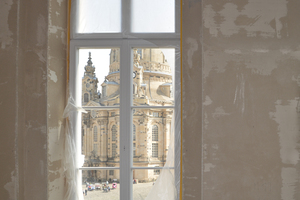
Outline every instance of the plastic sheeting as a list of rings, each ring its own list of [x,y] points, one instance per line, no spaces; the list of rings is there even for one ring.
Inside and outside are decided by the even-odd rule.
[[[76,177],[80,177],[80,172],[77,167],[82,165],[82,159],[78,158],[77,156],[76,139],[74,128],[75,128],[73,123],[71,122],[75,120],[73,119],[76,115],[77,112],[86,112],[81,108],[76,106],[76,104],[71,95],[68,100],[68,103],[65,109],[63,114],[63,118],[66,118],[65,137],[65,145],[64,160],[63,158],[64,164],[64,173],[66,180],[66,190],[64,198],[66,200],[74,200],[78,199],[79,200],[83,199],[82,193],[81,186],[77,180],[76,181]]]
[[[164,200],[168,199],[169,200],[173,200],[177,199],[177,194],[175,180],[175,170],[174,166],[175,160],[175,155],[174,146],[171,145],[168,151],[166,162],[159,176],[154,185],[151,189],[150,193],[148,195],[145,200]],[[173,144],[174,142],[174,114],[173,114],[171,130],[171,138],[170,143]]]

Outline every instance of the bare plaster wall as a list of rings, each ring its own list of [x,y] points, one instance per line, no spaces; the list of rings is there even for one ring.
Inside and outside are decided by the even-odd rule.
[[[183,79],[182,86],[182,135],[183,133],[182,143],[183,147],[182,152],[183,171],[182,176],[182,184],[183,192],[182,196],[184,200],[191,199],[201,199],[202,191],[202,122],[202,58],[202,16],[201,12],[202,8],[202,4],[200,0],[183,0],[182,9],[182,75]]]
[[[0,199],[10,200],[15,199],[29,200],[38,199],[63,199],[64,181],[62,174],[62,167],[63,139],[58,137],[58,129],[65,103],[66,59],[66,26],[67,12],[66,1],[62,0],[57,1],[41,0],[37,1],[31,0],[2,0],[0,4],[0,58],[1,62],[0,75],[0,120],[1,126],[0,155],[1,162],[0,167]]]
[[[300,30],[299,17],[300,2],[291,0],[227,0],[223,1],[215,0],[207,0],[201,1],[186,0],[183,7],[189,11],[183,11],[183,61],[183,143],[184,147],[183,168],[184,199],[199,199],[201,190],[203,200],[219,199],[230,200],[234,199],[261,200],[295,200],[300,199],[299,186],[299,159],[300,115],[299,111],[300,81]],[[202,21],[202,31],[184,23],[194,20]],[[193,113],[201,110],[197,104],[192,103],[200,100],[194,93],[202,96],[202,116]],[[203,131],[193,129],[196,122],[203,124]],[[194,179],[190,180],[191,173],[197,175]],[[198,165],[200,159],[203,161],[202,168]],[[193,77],[192,73],[197,73],[199,79]],[[198,12],[191,14],[197,5]],[[203,154],[198,150],[202,145]],[[192,159],[197,160],[196,166]],[[185,109],[188,103],[190,109]],[[194,150],[196,153],[186,153]],[[198,35],[191,34],[198,31]],[[202,77],[202,84],[198,82]],[[188,139],[195,137],[194,141]],[[201,182],[201,175],[199,171],[203,173]],[[198,71],[202,67],[202,73]],[[194,142],[199,141],[198,146]],[[193,85],[193,89],[188,88]],[[199,180],[197,185],[195,180]]]

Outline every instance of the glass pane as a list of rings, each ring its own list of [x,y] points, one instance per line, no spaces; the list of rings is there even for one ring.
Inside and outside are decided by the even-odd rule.
[[[120,68],[120,64],[119,60],[120,56],[118,47],[113,49],[79,49],[79,66],[78,68],[80,81],[77,82],[81,83],[77,88],[82,94],[82,106],[119,106],[120,101],[119,100]]]
[[[132,32],[175,32],[175,0],[132,0],[132,18],[131,16],[132,22]]]
[[[84,162],[83,167],[119,167],[120,158],[119,149],[119,109],[113,109],[109,110],[105,109],[104,110],[98,109],[96,110],[90,110],[86,113],[82,113],[82,133],[81,137],[82,143],[81,150],[82,148],[82,155],[84,155]]]
[[[120,186],[119,182],[120,178],[119,170],[82,170],[82,191],[84,199],[89,200],[119,200],[120,198]]]
[[[136,106],[144,105],[151,106],[170,106],[174,105],[174,89],[173,85],[174,81],[175,59],[175,49],[168,49],[160,48],[162,49],[152,48],[133,48],[133,56],[134,60],[133,67],[133,105]]]
[[[173,200],[175,200],[172,195],[173,194],[169,194],[175,191],[175,185],[171,185],[175,182],[174,175],[174,170],[172,169],[152,169],[148,170],[133,170],[133,200],[144,200],[148,195],[148,199],[155,199],[155,197],[159,196],[160,191],[164,194],[164,199]],[[171,196],[165,196],[167,194]]]
[[[174,158],[174,142],[173,138],[174,134],[171,132],[172,128],[172,122],[173,109],[133,109],[133,138],[133,166],[138,167],[150,167],[157,166],[161,167],[165,166],[165,165],[168,160],[168,166],[173,168]]]
[[[94,33],[121,32],[121,0],[108,0],[110,1],[102,0],[79,0],[79,15],[77,21],[77,33]]]

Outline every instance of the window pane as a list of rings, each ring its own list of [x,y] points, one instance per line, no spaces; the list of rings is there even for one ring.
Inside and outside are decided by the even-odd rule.
[[[109,110],[105,109],[94,109],[92,110],[88,110],[87,113],[82,113],[82,138],[81,136],[82,144],[82,155],[84,155],[84,163],[83,167],[119,167],[119,163],[120,159],[119,154],[119,109],[113,109]],[[110,115],[114,112],[114,116]]]
[[[174,89],[173,85],[174,81],[175,57],[175,49],[168,49],[160,48],[162,49],[152,48],[133,48],[133,56],[134,60],[133,67],[133,105],[165,106],[170,106],[174,105]]]
[[[132,18],[131,16],[132,22],[132,32],[175,32],[175,0],[132,0]]]
[[[146,108],[144,109],[134,109],[133,116],[133,124],[135,127],[135,140],[133,140],[133,166],[138,167],[152,167],[154,163],[161,167],[163,167],[166,162],[167,156],[169,149],[173,149],[174,144],[173,143],[171,129],[172,124],[171,123],[172,119],[173,109],[154,109]],[[154,117],[152,113],[158,113],[158,117]]]
[[[119,182],[120,178],[119,170],[82,170],[82,192],[85,200],[86,199],[91,200],[108,199],[119,200],[120,198],[120,186]]]
[[[82,93],[82,106],[119,106],[119,102],[120,68],[120,52],[118,47],[113,49],[79,49],[79,64],[78,68],[79,73],[80,83],[82,83],[78,88]],[[111,115],[115,115],[112,112]]]
[[[164,194],[166,192],[168,187],[172,187],[172,183],[171,185],[170,183],[174,182],[174,170],[172,169],[153,169],[147,170],[149,169],[145,170],[133,170],[133,200],[141,200],[146,199],[150,192],[159,192],[159,190],[164,190]],[[164,181],[163,179],[159,180],[158,177],[163,173],[164,173],[163,178],[164,176]],[[163,183],[156,186],[157,182],[158,181],[163,181]],[[158,188],[162,186],[166,187],[164,188]],[[154,191],[150,191],[153,187]],[[153,166],[154,168],[159,166]],[[173,199],[167,199],[170,200],[175,200]]]
[[[117,32],[121,32],[121,0],[111,0],[107,1],[103,0],[79,0],[79,15],[77,21],[77,33],[98,33]]]

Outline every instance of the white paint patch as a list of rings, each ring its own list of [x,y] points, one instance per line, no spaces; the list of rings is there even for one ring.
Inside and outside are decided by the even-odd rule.
[[[11,45],[13,41],[14,40],[10,37],[14,34],[9,30],[8,20],[9,12],[13,3],[13,0],[3,0],[1,1],[0,2],[0,40],[1,48],[4,49],[5,49],[7,45]]]
[[[267,49],[252,49],[252,52],[259,53],[267,53],[270,51]]]
[[[300,144],[298,144],[300,133],[299,121],[299,117],[296,111],[297,111],[297,105],[298,101],[296,100],[289,100],[290,104],[288,105],[283,105],[277,104],[275,105],[276,109],[276,111],[270,113],[270,117],[278,123],[278,130],[277,134],[279,135],[280,153],[280,157],[282,161],[282,163],[287,164],[291,164],[295,165],[298,163],[300,154],[299,153],[298,149]]]
[[[56,27],[58,26],[49,26],[49,32],[52,33],[57,33],[58,28]]]
[[[48,151],[49,155],[48,158],[50,162],[55,162],[53,161],[61,160],[63,156],[62,151],[63,153],[63,150],[64,142],[59,141],[57,140],[58,136],[58,127],[50,127],[48,130],[49,134],[48,135],[48,142],[49,140],[48,147]]]
[[[204,172],[210,172],[211,167],[212,168],[216,168],[214,167],[216,166],[211,163],[205,163],[204,166]]]
[[[298,178],[298,174],[296,169],[291,167],[284,167],[286,168],[282,168],[281,173],[282,181],[281,196],[281,200],[294,200],[294,195],[296,191],[296,184],[298,183],[297,178]]]
[[[63,30],[61,33],[61,38],[62,44],[66,45],[66,41],[67,41],[65,32]]]
[[[197,180],[199,178],[197,177],[189,177],[187,176],[184,178],[189,179],[193,179]]]
[[[212,113],[214,119],[216,119],[218,117],[223,116],[230,115],[230,113],[226,113],[224,109],[223,110],[222,106],[216,108],[214,113]]]
[[[8,192],[9,194],[9,200],[12,200],[17,199],[15,190],[16,188],[15,189],[16,185],[15,187],[16,183],[16,179],[14,175],[14,171],[12,171],[11,174],[11,181],[5,184],[4,187]]]
[[[244,6],[243,10],[238,10],[236,5],[233,3],[227,3],[224,5],[222,10],[217,13],[212,9],[212,5],[208,4],[204,8],[203,14],[204,26],[209,29],[210,34],[215,37],[221,34],[228,37],[234,34],[238,34],[242,29],[247,31],[247,37],[256,37],[258,33],[263,37],[274,37],[281,38],[281,31],[283,27],[281,19],[287,15],[287,0],[266,0],[262,1],[254,0],[248,0],[248,4]],[[215,21],[216,17],[222,18],[222,21],[218,23]],[[275,28],[271,27],[273,22],[275,22]]]
[[[59,5],[60,6],[61,6],[61,2],[62,4],[63,0],[57,0],[57,1]]]
[[[236,87],[235,95],[233,104],[235,104],[241,113],[244,114],[245,108],[245,82],[244,75],[242,74],[237,74],[236,76],[238,83]]]
[[[241,54],[241,50],[237,49],[233,50],[227,49],[226,48],[224,52],[230,54]]]
[[[212,104],[212,101],[209,96],[206,95],[205,99],[205,103],[204,101],[203,104],[204,106],[208,106],[208,105]]]
[[[193,62],[192,58],[196,50],[197,52],[198,48],[198,44],[196,39],[192,38],[187,38],[187,45],[188,43],[190,47],[188,48],[187,55],[187,59],[188,65],[190,69],[193,67]]]
[[[57,80],[57,76],[55,72],[56,71],[54,71],[50,69],[49,70],[49,74],[48,75],[52,81],[54,81],[56,84]]]
[[[212,144],[212,148],[216,150],[220,149],[218,148],[220,147],[216,144]]]

